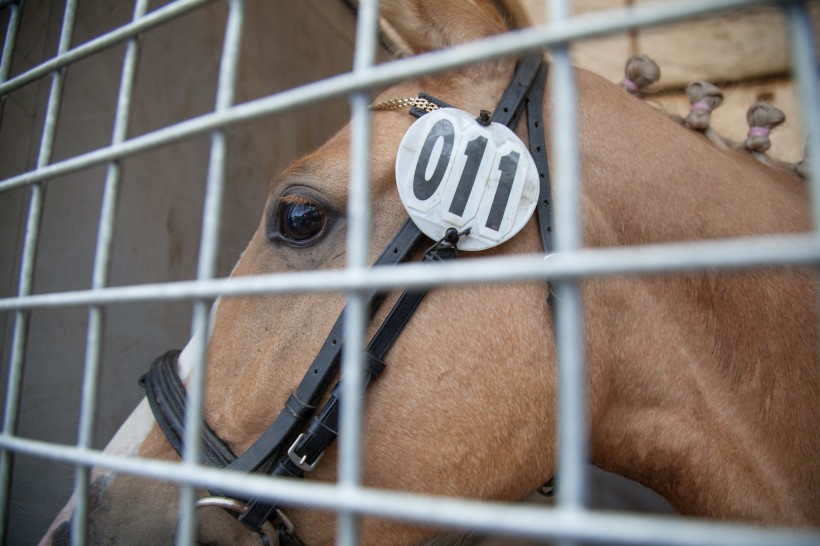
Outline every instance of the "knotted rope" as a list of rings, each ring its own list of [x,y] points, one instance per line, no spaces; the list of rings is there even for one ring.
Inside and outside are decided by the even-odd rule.
[[[705,81],[696,81],[689,84],[686,91],[691,106],[688,114],[684,122],[686,126],[692,129],[700,131],[705,131],[710,128],[711,118],[711,113],[723,103],[723,93],[717,86]]]
[[[711,113],[723,103],[723,93],[717,86],[705,81],[696,81],[689,84],[686,91],[691,106],[688,115],[682,122],[685,126],[701,132],[720,149],[728,151],[729,147],[723,140],[711,127]]]
[[[625,78],[620,82],[619,86],[634,96],[640,96],[641,90],[658,81],[661,74],[659,66],[649,57],[643,54],[637,54],[629,58],[625,65]]]
[[[785,120],[785,115],[783,112],[772,105],[764,102],[752,105],[747,112],[747,120],[750,128],[746,139],[744,145],[749,151],[762,153],[767,151],[771,146],[771,142],[769,137],[771,130],[783,123]]]

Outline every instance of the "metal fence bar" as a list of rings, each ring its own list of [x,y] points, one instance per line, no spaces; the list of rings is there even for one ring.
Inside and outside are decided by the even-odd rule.
[[[707,269],[731,269],[770,265],[820,265],[820,240],[815,236],[791,236],[611,249],[581,250],[574,85],[565,45],[571,40],[765,2],[737,0],[670,2],[569,20],[566,0],[552,0],[557,13],[550,25],[482,41],[447,51],[373,67],[375,1],[364,1],[360,7],[354,68],[350,73],[237,106],[232,106],[238,43],[241,37],[242,0],[230,0],[215,112],[127,141],[114,139],[111,146],[48,166],[54,123],[59,107],[61,73],[55,71],[38,168],[0,182],[0,191],[31,184],[32,195],[18,297],[0,299],[0,310],[13,310],[26,320],[30,309],[91,304],[84,390],[95,392],[99,342],[93,317],[102,305],[143,300],[194,300],[193,330],[207,329],[207,299],[234,295],[345,290],[349,295],[343,366],[344,377],[338,486],[313,484],[214,470],[198,465],[202,402],[202,369],[206,335],[195,360],[186,426],[186,452],[183,464],[114,457],[89,449],[94,400],[84,402],[78,446],[61,446],[16,437],[8,400],[16,408],[25,347],[25,324],[15,329],[6,413],[0,440],[0,491],[8,486],[8,461],[12,451],[171,481],[181,485],[179,546],[195,542],[194,488],[203,486],[239,491],[298,505],[331,509],[339,514],[338,544],[356,544],[358,515],[371,514],[407,521],[531,537],[549,537],[561,540],[618,541],[639,544],[818,544],[819,533],[593,512],[584,508],[586,433],[581,303],[576,281],[581,278],[626,274],[670,274]],[[559,509],[548,509],[473,502],[361,488],[361,350],[366,322],[362,292],[368,290],[532,279],[554,279],[557,291],[557,346],[559,365]],[[545,45],[558,45],[552,70],[554,105],[554,165],[556,185],[558,253],[546,259],[530,257],[460,261],[452,264],[366,269],[369,234],[369,90],[375,86]],[[91,290],[31,295],[32,270],[42,207],[42,180],[205,132],[213,131],[197,281],[109,288],[97,276],[101,241]],[[258,276],[227,280],[214,279],[225,156],[225,127],[341,94],[351,94],[351,185],[348,209],[347,267],[343,270]],[[782,1],[789,17],[795,66],[812,140],[811,151],[814,184],[818,184],[818,115],[816,67],[803,2]],[[103,205],[99,237],[102,242],[114,221]],[[75,60],[62,49],[57,55],[62,67]],[[814,211],[820,211],[819,192],[814,190]],[[132,23],[89,43],[107,39]],[[74,544],[82,543],[81,532],[75,529]],[[60,36],[66,35],[68,7]]]
[[[176,301],[261,294],[353,291],[369,288],[382,290],[496,282],[615,276],[630,274],[678,274],[711,270],[740,270],[770,266],[820,266],[820,240],[812,236],[795,235],[763,238],[742,238],[733,240],[592,249],[552,255],[546,261],[541,255],[474,259],[465,258],[446,264],[408,264],[353,273],[343,270],[332,270],[269,274],[202,281],[185,281],[112,287],[99,290],[82,290],[33,295],[22,297],[0,298],[0,311],[9,310],[124,303],[146,301]]]
[[[339,429],[338,484],[345,490],[357,490],[361,485],[362,420],[364,387],[362,374],[364,357],[363,352],[368,316],[367,290],[354,290],[347,293],[348,299],[345,311],[340,414]],[[370,97],[369,90],[355,91],[350,97],[351,117],[350,180],[347,209],[348,224],[346,238],[346,268],[353,276],[365,272],[369,262],[370,218]],[[378,20],[378,0],[364,0],[359,3],[357,18],[353,69],[352,74],[359,74],[369,69],[376,59]],[[337,516],[338,522],[336,541],[337,546],[355,546],[358,542],[358,515],[350,511],[340,511]]]
[[[9,20],[6,31],[6,35],[3,48],[2,55],[0,58],[0,85],[6,82],[8,78],[20,21],[20,14],[21,10],[19,4],[11,4]],[[0,100],[5,99],[0,92]]]
[[[793,0],[784,5],[788,24],[792,58],[793,74],[796,81],[802,113],[802,118],[806,128],[807,137],[806,144],[809,169],[812,207],[815,230],[820,232],[820,85],[818,81],[818,60],[815,53],[811,22],[805,1]]]
[[[330,484],[291,480],[204,467],[190,468],[174,462],[128,457],[113,456],[97,451],[8,436],[0,436],[0,447],[55,461],[91,465],[121,473],[221,490],[241,492],[289,504],[328,510],[348,510],[411,522],[443,525],[489,532],[500,532],[511,536],[571,538],[575,539],[652,545],[745,546],[817,546],[820,533],[816,530],[765,527],[669,517],[591,511],[573,511],[504,503],[463,500],[365,488],[349,490]]]
[[[100,306],[92,306],[89,310],[79,423],[77,446],[85,448],[92,447],[98,400],[98,389],[102,342],[102,331],[104,319],[104,309]],[[91,286],[93,290],[105,287],[108,282],[121,173],[118,161],[112,161],[107,167],[100,215]],[[122,142],[126,139],[139,47],[137,37],[133,37],[126,43],[112,137],[113,145]],[[90,468],[83,466],[78,466],[75,471],[75,493],[76,503],[71,524],[72,544],[79,545],[85,544],[87,533],[88,494]],[[137,20],[144,15],[148,7],[148,0],[136,0],[132,19]]]
[[[57,176],[171,143],[220,128],[242,123],[316,102],[394,83],[416,76],[434,74],[483,60],[508,56],[532,49],[554,47],[570,41],[651,26],[672,21],[728,11],[734,8],[774,3],[775,0],[670,0],[661,6],[650,4],[637,6],[629,10],[616,10],[599,14],[572,18],[562,26],[548,25],[525,29],[472,42],[467,46],[459,46],[443,51],[429,53],[374,66],[358,74],[346,73],[235,106],[224,111],[204,115],[128,140],[120,145],[103,148],[0,181],[0,192],[29,184],[35,181]]]
[[[64,68],[70,64],[115,45],[201,6],[214,0],[176,0],[176,1],[149,14],[131,23],[120,27],[72,49],[60,52],[54,57],[19,75],[8,81],[0,83],[0,95],[4,95],[56,70]]]
[[[200,463],[205,359],[207,354],[208,328],[210,302],[206,298],[194,301],[192,323],[192,336],[196,340],[192,354],[192,367],[188,378],[184,438],[183,466],[193,469],[198,468]],[[208,172],[203,211],[202,229],[196,281],[209,280],[215,277],[218,251],[225,178],[227,138],[223,128],[212,132]],[[244,16],[244,0],[228,0],[228,10],[216,96],[215,112],[221,112],[229,108],[234,99]],[[183,485],[180,491],[179,509],[180,513],[176,541],[177,546],[194,545],[196,538],[196,520],[195,505],[197,493],[195,486]]]
[[[22,384],[23,363],[25,359],[29,320],[29,312],[25,310],[18,310],[15,315],[3,426],[3,434],[14,434],[16,430]],[[18,295],[25,296],[31,293],[34,280],[34,268],[39,240],[45,190],[43,182],[31,185],[29,206],[20,265]],[[41,137],[37,160],[37,167],[41,168],[50,162],[52,156],[63,89],[64,73],[56,70],[52,76],[45,116],[43,132]],[[0,453],[0,495],[3,499],[0,503],[0,543],[5,539],[5,527],[9,505],[10,477],[10,470],[13,454],[3,449]],[[58,54],[70,48],[76,12],[76,0],[66,0],[58,46]]]
[[[555,336],[558,377],[558,457],[556,474],[558,506],[568,510],[581,510],[586,502],[587,477],[586,468],[586,434],[584,342],[580,292],[575,279],[565,279],[553,283],[555,294],[554,300]],[[552,50],[553,62],[551,67],[552,117],[552,139],[556,251],[560,253],[577,251],[582,246],[580,211],[580,179],[579,172],[576,87],[568,47],[561,46]],[[569,3],[565,0],[550,0],[551,19],[555,25],[563,25],[570,17]]]

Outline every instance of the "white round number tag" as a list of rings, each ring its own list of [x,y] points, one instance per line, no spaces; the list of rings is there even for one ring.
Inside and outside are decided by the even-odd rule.
[[[457,109],[445,108],[424,115],[412,125],[403,138],[396,158],[396,178],[400,197],[408,213],[422,232],[433,240],[440,240],[448,228],[453,227],[461,231],[470,228],[470,234],[459,239],[458,248],[464,250],[482,250],[499,245],[514,236],[526,223],[534,212],[538,196],[538,171],[526,146],[510,129],[498,123],[482,126],[468,113]]]

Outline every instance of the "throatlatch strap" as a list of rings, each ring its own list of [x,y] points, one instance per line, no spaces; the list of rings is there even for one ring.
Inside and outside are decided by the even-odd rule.
[[[500,101],[492,115],[490,121],[502,124],[513,130],[523,110],[522,106],[532,86],[533,82],[540,67],[545,64],[541,53],[533,53],[522,58],[517,65],[512,80],[505,90]]]
[[[542,109],[543,97],[546,81],[547,66],[544,62],[539,69],[527,99],[527,114],[530,151],[536,165],[539,176],[539,198],[536,209],[542,244],[545,254],[550,254],[554,252],[551,183],[546,150],[546,143]]]

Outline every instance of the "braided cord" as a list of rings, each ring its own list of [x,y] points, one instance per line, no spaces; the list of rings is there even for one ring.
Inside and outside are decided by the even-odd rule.
[[[393,99],[380,103],[371,106],[370,109],[374,111],[391,110],[403,110],[415,107],[426,112],[431,112],[439,109],[439,106],[425,99],[416,97],[405,98]]]

